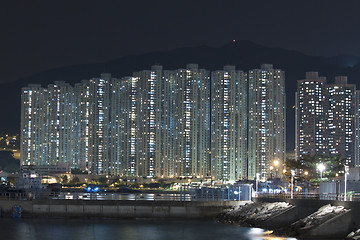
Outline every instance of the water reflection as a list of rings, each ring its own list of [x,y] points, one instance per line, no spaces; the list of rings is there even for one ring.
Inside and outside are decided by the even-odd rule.
[[[0,219],[0,239],[13,240],[84,240],[123,240],[214,240],[238,239],[249,240],[278,240],[287,239],[269,235],[261,229],[239,227],[234,225],[228,225],[216,223],[212,221],[176,220],[146,220],[142,219],[134,220],[121,220],[99,219],[86,220],[72,219],[68,220],[64,219],[22,219],[18,220],[8,219]]]

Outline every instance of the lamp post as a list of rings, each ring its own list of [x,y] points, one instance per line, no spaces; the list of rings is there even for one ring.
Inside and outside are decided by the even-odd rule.
[[[294,182],[295,170],[291,170],[291,199],[293,199],[294,184]]]
[[[345,190],[344,188],[345,193],[344,197],[344,201],[347,201],[347,177],[349,170],[349,166],[345,165],[344,164],[345,169],[344,178],[344,182]]]
[[[278,167],[280,163],[278,160],[274,160],[275,172],[275,177],[279,177],[277,176],[278,174]]]
[[[258,187],[260,175],[260,173],[256,173],[256,198],[258,195]]]
[[[320,175],[321,181],[323,177],[322,178],[322,173],[325,169],[326,168],[324,164],[323,163],[319,163],[317,166],[317,168],[320,172]]]

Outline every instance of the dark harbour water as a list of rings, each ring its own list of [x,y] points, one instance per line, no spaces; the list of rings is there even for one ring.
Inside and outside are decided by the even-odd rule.
[[[21,219],[17,220],[11,219],[0,219],[0,239],[3,240],[97,240],[193,240],[259,240],[263,239],[272,240],[286,239],[277,237],[264,235],[261,229],[239,227],[234,225],[228,225],[217,223],[213,221],[177,220],[144,220],[140,219],[134,220],[126,220],[94,219],[89,220],[61,219]]]

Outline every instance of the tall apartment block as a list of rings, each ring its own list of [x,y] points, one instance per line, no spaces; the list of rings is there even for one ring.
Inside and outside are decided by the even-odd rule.
[[[331,84],[327,85],[328,100],[329,104],[328,111],[328,142],[329,152],[331,156],[339,155],[346,160],[344,163],[354,168],[355,164],[355,151],[354,147],[355,143],[355,100],[356,88],[354,84],[347,84],[347,77],[340,76],[335,78],[335,84]]]
[[[212,175],[215,179],[234,180],[247,178],[247,89],[247,74],[242,71],[236,71],[234,66],[225,66],[223,71],[212,71],[211,98],[211,155]]]
[[[47,118],[48,122],[47,130],[48,136],[48,142],[44,142],[43,144],[49,144],[48,149],[49,165],[56,165],[60,163],[71,163],[74,159],[74,153],[75,137],[74,139],[75,116],[74,91],[73,87],[69,84],[62,81],[57,81],[53,84],[48,84],[48,114]]]
[[[75,84],[74,88],[75,104],[75,113],[74,140],[76,143],[74,147],[74,158],[71,166],[80,170],[89,172],[90,165],[89,165],[90,131],[89,119],[90,117],[89,84],[89,80],[84,80],[80,83]]]
[[[328,155],[327,140],[326,134],[327,130],[327,111],[326,113],[328,102],[326,95],[326,77],[319,77],[317,72],[307,72],[305,80],[299,80],[297,85],[296,100],[296,159],[302,158],[304,154],[308,154],[313,155],[317,154],[324,155]]]
[[[355,135],[356,131],[355,126],[356,101],[355,94],[356,94],[355,85],[347,83],[347,77],[335,77],[335,84],[327,84],[325,78],[321,77],[315,72],[310,72],[306,74],[306,80],[298,80],[298,90],[296,94],[296,158],[299,159],[305,154],[315,155],[316,154],[327,156],[335,156],[340,155],[349,166],[355,166]]]
[[[188,64],[186,69],[180,69],[174,72],[176,88],[175,92],[175,112],[174,114],[175,144],[174,154],[175,158],[175,165],[174,176],[210,176],[209,152],[210,148],[210,94],[210,72],[203,69],[198,69],[198,64]]]
[[[110,160],[108,155],[109,139],[109,76],[103,77],[90,79],[89,83],[89,153],[89,173],[95,175],[108,174]]]
[[[273,69],[272,64],[263,64],[260,69],[249,70],[249,74],[248,119],[249,119],[248,126],[249,130],[248,135],[248,175],[250,179],[254,179],[256,174],[260,174],[260,179],[265,179],[270,176],[270,168],[274,163],[274,161],[278,161],[280,170],[285,160],[286,146],[286,137],[285,80],[285,73],[278,69]]]
[[[21,139],[20,137],[21,144],[20,148],[21,160],[21,165],[43,165],[48,163],[49,155],[47,142],[49,141],[49,137],[47,133],[48,127],[48,106],[47,102],[48,98],[47,89],[42,88],[41,85],[35,84],[31,84],[27,87],[22,88],[21,103],[22,101],[21,110]]]
[[[354,163],[355,167],[360,167],[360,91],[358,90],[357,89],[355,96],[355,142],[354,147],[355,155],[355,159]]]
[[[225,66],[223,70],[211,73],[204,69],[199,69],[197,64],[188,64],[186,68],[174,70],[163,70],[162,66],[156,65],[151,68],[120,79],[112,78],[110,74],[102,74],[101,77],[82,81],[73,87],[64,82],[56,82],[43,89],[40,85],[30,85],[22,90],[21,163],[25,165],[53,165],[64,163],[94,175],[110,175],[140,177],[209,177],[222,180],[254,179],[257,172],[261,173],[263,178],[269,176],[269,167],[274,160],[284,161],[285,153],[285,108],[284,71],[273,69],[271,65],[263,65],[261,69],[251,70],[249,74],[236,70],[234,66]]]

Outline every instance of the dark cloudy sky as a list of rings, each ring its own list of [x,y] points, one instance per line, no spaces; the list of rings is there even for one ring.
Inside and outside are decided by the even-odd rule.
[[[48,0],[44,1],[16,0],[1,1],[0,14],[1,33],[0,38],[0,82],[13,81],[21,77],[53,68],[76,64],[101,62],[131,54],[137,54],[181,47],[203,45],[220,46],[234,39],[250,40],[264,45],[291,49],[314,55],[330,56],[345,53],[360,56],[360,0],[344,1],[320,0],[291,1],[251,0],[186,1],[170,0],[165,1],[147,0],[141,1],[107,0],[89,1],[75,0]]]

